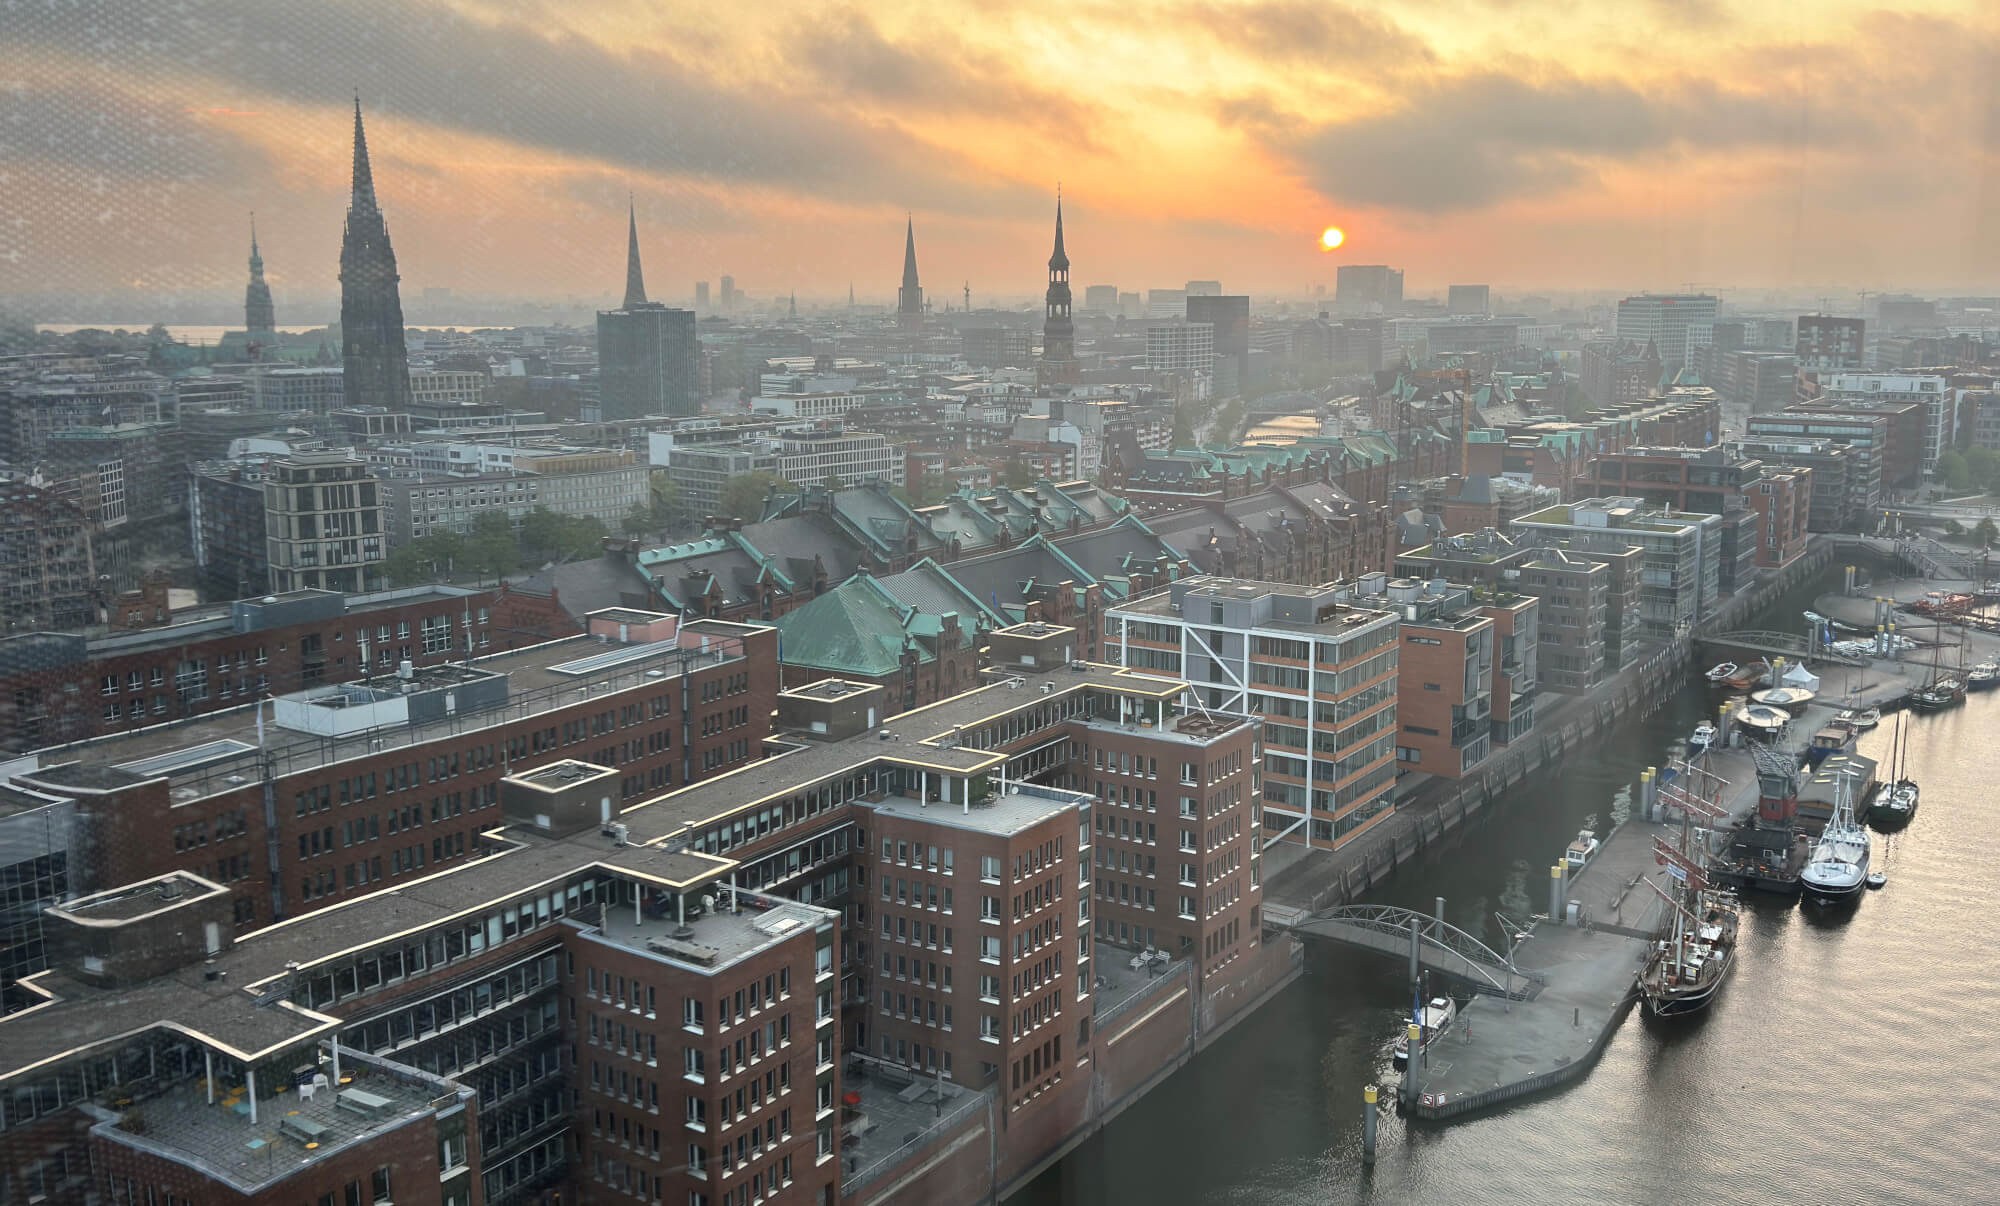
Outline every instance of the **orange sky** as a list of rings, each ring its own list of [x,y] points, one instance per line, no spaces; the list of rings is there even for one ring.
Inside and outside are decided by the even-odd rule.
[[[924,282],[940,302],[969,280],[976,302],[1027,297],[1041,287],[1054,187],[1062,182],[1075,283],[1168,288],[1197,277],[1265,296],[1331,282],[1337,262],[1399,264],[1417,295],[1463,280],[1521,289],[1772,286],[2000,290],[2000,97],[1992,73],[2000,38],[1981,4],[1729,3],[1725,0],[1430,0],[1349,6],[1294,0],[1026,3],[565,3],[207,0],[173,21],[144,6],[17,10],[0,29],[0,296],[124,288],[182,298],[240,296],[247,211],[255,209],[277,301],[332,294],[348,166],[348,97],[359,88],[405,286],[605,303],[622,287],[623,200],[636,194],[650,289],[659,300],[684,301],[693,281],[730,273],[754,295],[893,297],[905,210],[914,213]],[[1349,233],[1339,253],[1315,247],[1329,222]]]

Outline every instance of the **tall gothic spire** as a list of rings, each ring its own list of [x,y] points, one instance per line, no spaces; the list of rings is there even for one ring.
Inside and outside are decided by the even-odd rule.
[[[1071,312],[1072,298],[1069,280],[1070,262],[1065,251],[1060,197],[1058,193],[1053,251],[1049,261],[1049,282],[1046,294],[1043,348],[1037,375],[1039,386],[1074,384],[1079,378],[1079,367],[1074,356],[1074,328]]]
[[[251,245],[249,261],[250,278],[246,288],[245,305],[245,319],[246,333],[251,343],[258,344],[269,342],[274,334],[275,322],[272,297],[264,275],[264,267],[256,235],[253,212],[251,216]]]
[[[405,412],[411,399],[405,331],[399,293],[399,273],[386,225],[376,197],[357,97],[354,133],[353,188],[344,233],[340,267],[343,382],[346,403],[351,406],[382,406],[393,412]]]
[[[647,300],[643,283],[639,246],[636,230],[636,214],[628,198],[628,258],[626,284],[622,308],[629,309],[646,304]]]
[[[351,198],[351,209],[375,210],[377,205],[358,94],[355,98]]]
[[[919,280],[914,243],[913,219],[906,219],[906,245],[902,281],[898,294],[898,312],[900,325],[909,328],[920,326],[924,312],[923,295]]]

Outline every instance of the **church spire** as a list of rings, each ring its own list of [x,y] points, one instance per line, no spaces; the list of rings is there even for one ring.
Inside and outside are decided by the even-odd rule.
[[[1070,263],[1065,250],[1060,197],[1058,192],[1053,250],[1049,262],[1049,281],[1046,293],[1043,347],[1037,375],[1039,386],[1073,385],[1079,378],[1079,366],[1074,357],[1074,327],[1071,313],[1072,299],[1069,281]]]
[[[273,302],[265,276],[252,213],[251,218],[251,247],[248,265],[250,276],[245,295],[245,324],[247,337],[252,344],[261,345],[275,340],[275,324]]]
[[[913,219],[906,218],[906,244],[902,283],[898,292],[898,308],[899,324],[907,328],[921,327],[924,310],[923,294],[919,280],[914,242]]]
[[[358,94],[354,103],[354,121],[351,202],[351,208],[355,210],[374,210],[377,205]]]
[[[647,300],[643,283],[639,246],[636,230],[636,211],[628,197],[628,259],[626,284],[622,308],[629,309],[646,304]]]

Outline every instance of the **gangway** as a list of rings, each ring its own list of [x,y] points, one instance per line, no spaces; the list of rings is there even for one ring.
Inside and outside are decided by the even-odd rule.
[[[1413,974],[1419,967],[1454,978],[1476,992],[1519,1000],[1532,998],[1547,980],[1541,973],[1521,968],[1477,938],[1438,917],[1391,905],[1346,905],[1322,910],[1290,921],[1285,928],[1302,936],[1321,938],[1385,955],[1411,958]]]

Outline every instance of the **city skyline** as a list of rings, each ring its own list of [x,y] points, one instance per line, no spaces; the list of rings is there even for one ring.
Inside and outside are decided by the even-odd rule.
[[[1301,294],[1345,263],[1392,263],[1409,271],[1413,295],[1469,278],[1525,288],[1659,290],[1726,283],[1782,288],[1844,283],[1978,291],[1999,254],[1990,86],[1906,96],[1904,64],[1972,80],[1994,47],[1963,4],[1893,15],[1832,3],[1807,37],[1777,18],[1643,2],[1591,17],[1533,4],[1391,5],[1377,13],[1279,1],[1171,11],[1139,28],[1115,9],[1080,3],[1051,14],[968,8],[929,27],[909,8],[824,14],[773,6],[714,25],[703,12],[552,11],[531,26],[495,8],[435,8],[412,19],[358,1],[323,6],[306,25],[240,2],[209,3],[175,26],[115,14],[23,13],[4,36],[23,62],[11,95],[17,117],[47,135],[14,148],[22,168],[0,217],[0,293],[147,291],[175,299],[240,291],[243,216],[256,209],[271,284],[287,299],[330,295],[348,156],[346,109],[362,93],[409,287],[612,302],[617,282],[616,231],[630,193],[667,299],[730,272],[757,293],[894,300],[897,220],[910,212],[924,231],[926,275],[995,298],[1039,293],[1048,199],[1061,179],[1074,234],[1092,250],[1081,282],[1145,289],[1213,275],[1246,292]],[[1326,224],[1349,232],[1339,254],[1316,250]],[[757,84],[739,83],[723,62],[753,63]]]

